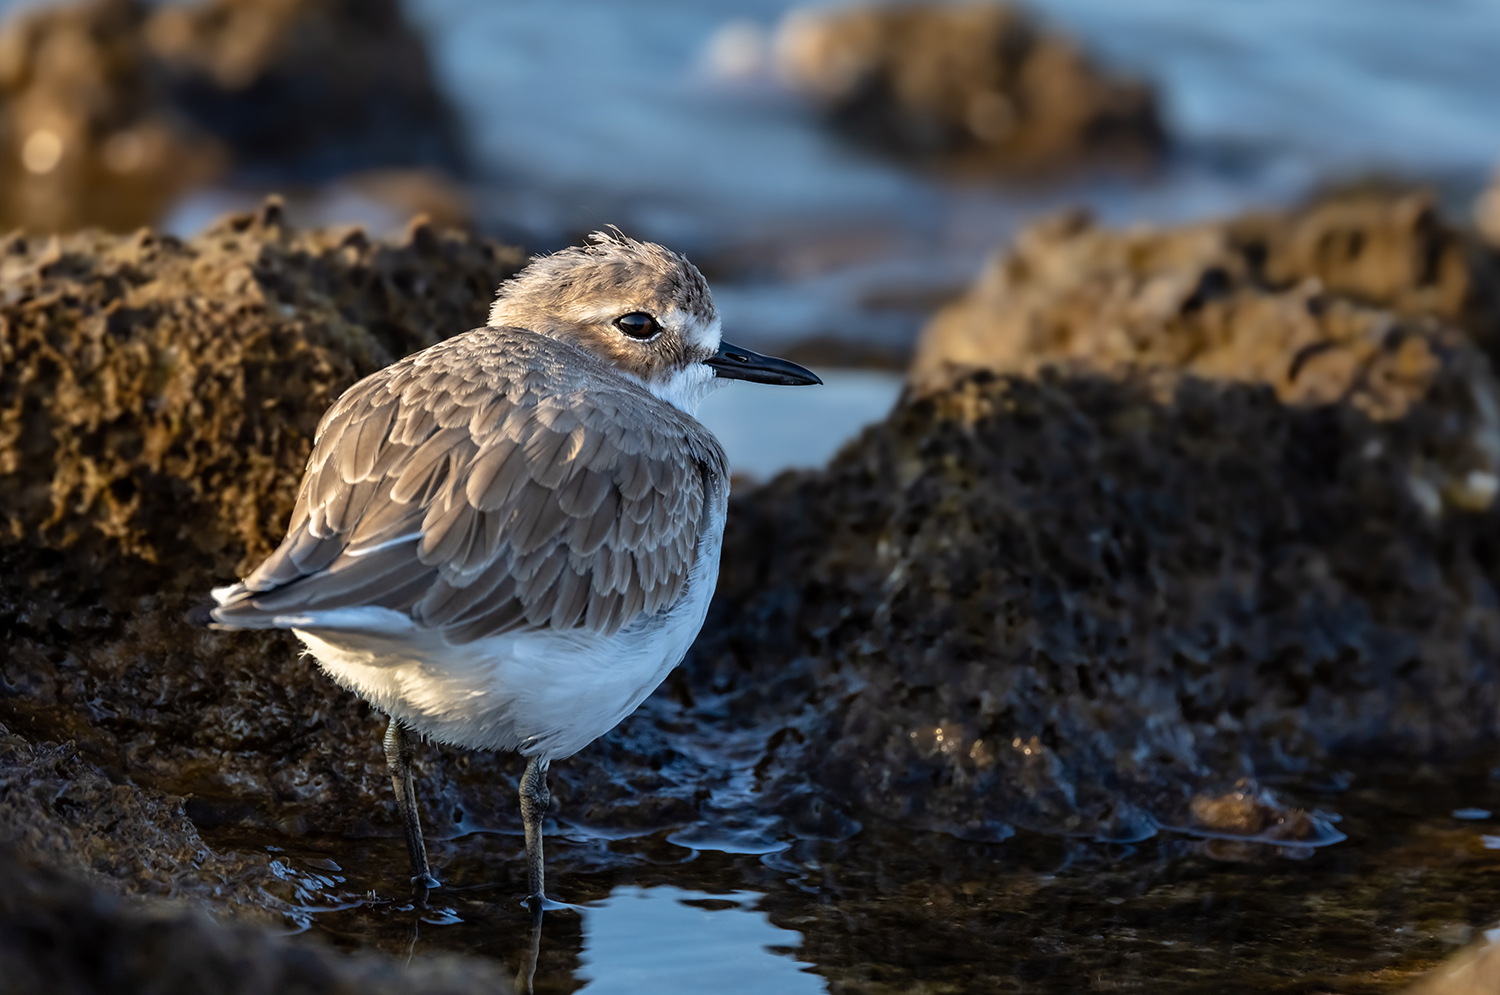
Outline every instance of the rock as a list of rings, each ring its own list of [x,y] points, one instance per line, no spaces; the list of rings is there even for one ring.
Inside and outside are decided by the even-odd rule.
[[[1119,376],[1107,365],[1022,376],[969,370],[915,392],[821,472],[788,475],[734,499],[718,600],[691,658],[633,718],[551,773],[557,822],[620,834],[675,829],[674,839],[764,851],[778,839],[847,840],[866,822],[996,841],[1020,826],[1058,834],[1136,841],[1164,827],[1298,848],[1339,838],[1329,821],[1267,789],[1268,781],[1344,768],[1348,750],[1432,756],[1493,740],[1499,700],[1495,520],[1478,479],[1454,476],[1493,418],[1489,367],[1463,334],[1431,316],[1391,316],[1386,337],[1368,334],[1373,306],[1331,296],[1322,313],[1293,291],[1267,291],[1269,321],[1287,307],[1371,372],[1330,393],[1281,396],[1271,375],[1213,379],[1177,367],[1154,379]],[[237,576],[279,541],[317,418],[344,386],[394,357],[480,322],[494,286],[521,263],[515,252],[419,223],[397,244],[374,243],[357,232],[292,232],[274,203],[183,242],[146,234],[9,241],[0,253],[0,624],[0,711],[25,793],[0,796],[0,826],[39,860],[102,864],[101,882],[144,877],[196,896],[226,884],[253,889],[278,875],[266,855],[217,850],[198,863],[181,858],[217,826],[249,827],[262,834],[398,835],[380,743],[383,719],[301,659],[286,633],[203,633],[181,620],[208,588]],[[518,826],[515,758],[422,747],[421,798],[431,839]],[[1418,454],[1447,473],[1436,516],[1417,480]],[[68,782],[78,802],[71,813],[38,802]],[[1172,355],[1165,333],[1148,341],[1147,355]],[[138,828],[107,838],[116,811]]]
[[[0,247],[0,636],[0,715],[34,790],[0,798],[0,834],[42,861],[113,868],[102,883],[127,892],[138,877],[229,907],[257,906],[278,914],[293,906],[286,889],[337,890],[272,867],[265,855],[206,847],[196,832],[236,826],[275,836],[317,833],[400,838],[381,742],[385,719],[301,658],[296,640],[281,632],[214,633],[189,627],[183,618],[211,589],[242,574],[280,541],[318,420],[332,399],[357,378],[439,338],[483,324],[495,287],[523,264],[518,251],[418,222],[396,243],[373,242],[357,230],[294,232],[274,200],[256,213],[232,217],[185,242],[151,233],[12,240]],[[565,824],[641,832],[693,824],[739,768],[719,762],[717,731],[663,696],[627,729],[553,771],[550,786]],[[421,746],[421,797],[431,843],[478,829],[519,830],[518,758]],[[24,801],[71,784],[71,808],[64,814]],[[89,770],[49,759],[59,750],[83,758]],[[135,829],[116,835],[109,827],[127,809]]]
[[[733,502],[716,610],[695,650],[691,686],[728,723],[774,730],[757,771],[767,795],[817,784],[821,801],[853,816],[995,840],[1014,826],[1128,842],[1167,826],[1202,835],[1313,843],[1339,838],[1330,823],[1283,801],[1262,785],[1401,750],[1408,757],[1471,750],[1494,739],[1500,619],[1496,600],[1495,495],[1500,486],[1500,391],[1484,351],[1496,326],[1491,259],[1435,218],[1426,199],[1337,201],[1291,216],[1261,216],[1167,231],[1105,232],[1077,215],[1032,228],[989,266],[967,298],[938,314],[920,341],[906,398],[820,473],[787,475]]]
[[[1500,172],[1497,172],[1486,189],[1479,196],[1474,203],[1473,220],[1478,231],[1491,246],[1500,247]]]
[[[0,493],[6,541],[0,544],[0,621],[7,647],[0,712],[13,731],[33,742],[73,742],[112,776],[184,798],[194,818],[206,824],[256,812],[292,831],[305,827],[311,810],[332,830],[381,822],[385,776],[378,741],[380,719],[299,661],[294,647],[275,635],[219,636],[187,629],[181,615],[211,587],[246,570],[280,541],[320,413],[346,386],[396,357],[483,322],[495,287],[523,263],[519,251],[417,222],[399,244],[373,243],[357,230],[299,234],[284,226],[274,200],[256,214],[233,217],[187,243],[149,233],[118,237],[94,233],[44,240],[13,239],[0,250]],[[358,750],[324,749],[328,740],[357,744]],[[373,805],[343,804],[368,793]]]
[[[1428,510],[1488,508],[1500,484],[1500,423],[1490,365],[1481,351],[1500,348],[1500,266],[1470,240],[1441,224],[1426,196],[1325,203],[1297,215],[1256,217],[1171,230],[1105,231],[1077,214],[1039,225],[1021,234],[1013,252],[995,257],[967,297],[937,314],[920,339],[910,372],[914,389],[925,394],[975,369],[1034,376],[1045,367],[1150,379],[1165,400],[1183,376],[1269,385],[1281,403],[1295,405],[1350,404],[1390,430],[1371,439],[1372,447],[1404,449],[1409,468],[1407,487]]]
[[[349,956],[325,947],[283,939],[245,925],[222,925],[203,913],[171,905],[148,905],[125,901],[53,870],[28,867],[0,848],[0,961],[5,964],[5,990],[16,995],[111,995],[122,992],[148,991],[168,995],[194,995],[207,991],[232,995],[276,995],[287,992],[360,993],[370,995],[453,995],[512,992],[512,984],[499,964],[481,958],[419,954],[404,965],[392,957],[368,953]]]
[[[1031,17],[1010,4],[982,1],[959,4],[856,5],[840,9],[798,8],[782,21],[775,44],[781,77],[820,103],[835,129],[861,142],[919,162],[953,166],[965,171],[1037,174],[1063,167],[1106,161],[1137,164],[1153,162],[1165,148],[1165,138],[1151,91],[1145,84],[1107,74],[1067,38],[1039,27]]]
[[[91,225],[122,232],[156,221],[187,191],[233,171],[240,179],[261,183],[322,183],[346,172],[425,166],[461,172],[465,162],[454,116],[435,86],[422,43],[393,0],[360,4],[321,0],[268,3],[215,0],[194,4],[147,5],[139,0],[80,0],[26,12],[6,22],[0,41],[0,223],[34,232],[70,231]]]
[[[1457,512],[1436,521],[1406,485],[1412,443],[1444,419],[1446,398],[1429,396],[1402,421],[1381,423],[1347,400],[1313,406],[1282,403],[1269,386],[1181,377],[1166,398],[1147,385],[1090,374],[1000,377],[982,370],[902,404],[819,473],[789,474],[732,502],[717,606],[693,655],[692,685],[728,728],[762,729],[768,752],[755,769],[768,796],[815,784],[824,803],[855,815],[977,839],[1002,839],[1011,826],[1129,842],[1165,828],[1316,844],[1340,838],[1326,820],[1285,803],[1261,785],[1395,752],[1407,758],[1472,749],[1495,738],[1500,627],[1495,590],[1495,512]]]
[[[0,227],[45,231],[71,230],[93,224],[124,231],[156,219],[178,195],[221,174],[228,163],[224,147],[186,124],[170,107],[143,34],[149,10],[136,0],[89,0],[81,3],[30,10],[6,22],[0,33]]]
[[[461,173],[466,162],[455,115],[437,88],[422,39],[407,22],[397,0],[204,0],[198,3],[157,5],[146,27],[146,40],[162,71],[172,106],[202,130],[228,145],[239,169],[280,181],[323,182],[347,173],[383,167],[430,167]]]

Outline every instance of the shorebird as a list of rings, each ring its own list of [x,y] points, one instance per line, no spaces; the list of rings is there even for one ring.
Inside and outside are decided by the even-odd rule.
[[[195,619],[222,629],[290,629],[327,674],[390,716],[384,744],[416,884],[434,888],[415,798],[410,733],[462,748],[517,751],[529,759],[519,789],[528,863],[529,904],[545,908],[542,826],[551,799],[545,781],[550,763],[575,753],[629,716],[679,662],[702,626],[717,577],[729,485],[727,459],[717,439],[693,417],[700,400],[731,379],[792,386],[822,382],[802,366],[725,343],[707,281],[683,255],[609,231],[593,234],[585,245],[538,257],[498,290],[487,325],[422,350],[356,383],[322,418],[286,536],[276,550],[241,582],[212,591],[215,603]]]

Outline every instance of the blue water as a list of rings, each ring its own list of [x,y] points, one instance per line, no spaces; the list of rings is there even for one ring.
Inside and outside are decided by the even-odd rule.
[[[588,995],[631,995],[648,991],[658,995],[760,995],[773,992],[783,995],[810,995],[827,992],[827,984],[788,952],[801,945],[802,934],[773,925],[767,915],[755,909],[757,893],[708,894],[667,886],[654,887],[620,886],[605,899],[583,909],[583,944],[576,976]]]

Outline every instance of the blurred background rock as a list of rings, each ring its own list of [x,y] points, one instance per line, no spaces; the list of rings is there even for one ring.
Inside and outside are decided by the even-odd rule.
[[[374,0],[230,0],[151,6],[139,0],[86,0],[80,3],[40,7],[10,19],[0,31],[0,152],[6,195],[0,223],[41,233],[95,226],[117,231],[159,222],[184,195],[215,181],[299,188],[379,170],[354,184],[410,212],[434,206],[447,221],[462,222],[464,213],[449,176],[461,176],[466,165],[460,132],[448,102],[436,89],[424,43],[407,23],[397,3]]]

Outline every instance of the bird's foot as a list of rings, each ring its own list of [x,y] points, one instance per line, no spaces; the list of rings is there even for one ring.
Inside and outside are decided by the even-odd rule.
[[[523,899],[522,904],[534,913],[550,911],[573,910],[574,906],[547,898],[544,894],[534,894]]]
[[[411,878],[411,882],[414,887],[424,890],[430,890],[442,887],[442,882],[430,873],[425,874],[419,874]]]

